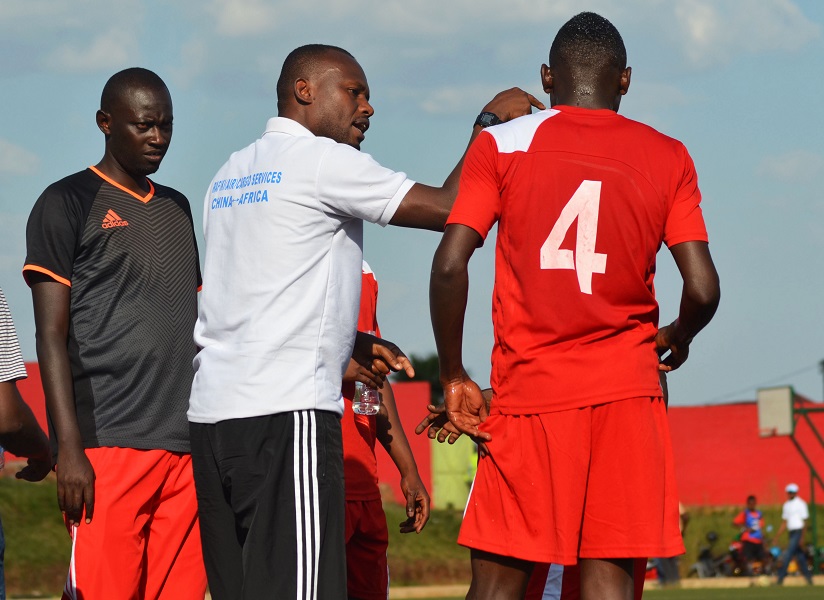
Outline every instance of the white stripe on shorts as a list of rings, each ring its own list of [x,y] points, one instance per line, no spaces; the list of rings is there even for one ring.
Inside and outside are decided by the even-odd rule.
[[[297,600],[316,600],[319,561],[320,533],[319,500],[318,502],[316,419],[314,411],[295,411],[294,416],[294,444],[295,502],[296,510],[297,588]]]

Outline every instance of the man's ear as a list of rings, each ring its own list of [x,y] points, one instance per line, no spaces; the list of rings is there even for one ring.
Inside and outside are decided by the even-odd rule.
[[[622,95],[626,95],[630,86],[631,78],[631,74],[632,70],[631,67],[626,67],[621,73],[619,84],[619,93]]]
[[[295,98],[299,104],[311,104],[314,98],[312,85],[306,79],[299,79],[295,81],[294,90]]]
[[[547,64],[542,64],[541,69],[540,68],[542,86],[545,93],[550,94],[552,93],[554,84],[553,80],[553,76],[551,68]]]
[[[106,135],[110,135],[110,130],[111,116],[107,113],[99,109],[96,114],[96,122],[99,129]]]

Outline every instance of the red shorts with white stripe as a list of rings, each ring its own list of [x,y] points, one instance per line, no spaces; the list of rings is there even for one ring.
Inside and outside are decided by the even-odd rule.
[[[551,565],[540,563],[535,565],[528,586],[524,600],[580,600],[580,565],[574,565],[565,566],[555,564]],[[641,600],[644,586],[647,559],[637,558],[634,562],[634,600]]]
[[[195,492],[190,455],[159,450],[140,450],[124,448],[106,447],[85,450],[95,472],[95,498],[92,522],[71,528],[72,552],[69,575],[63,595],[63,600],[94,600],[108,598],[137,598],[148,600],[203,600],[206,589],[206,575],[203,562]]]
[[[628,558],[652,556],[670,557],[683,553],[674,468],[666,411],[662,398],[637,398],[579,409],[532,415],[490,415],[482,429],[492,435],[488,454],[480,459],[458,540],[462,546],[539,563],[575,564],[579,558]]]
[[[345,529],[348,597],[363,600],[387,600],[389,580],[387,559],[388,531],[385,514],[380,499],[362,501],[358,500],[346,500],[346,520]]]

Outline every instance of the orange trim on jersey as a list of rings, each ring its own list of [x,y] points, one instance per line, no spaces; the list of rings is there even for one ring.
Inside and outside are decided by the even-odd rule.
[[[155,190],[151,180],[147,179],[150,188],[148,193],[144,196],[141,196],[125,187],[107,176],[94,166],[88,168],[105,181],[137,199],[142,202],[146,203],[153,197]]]
[[[71,288],[71,281],[62,277],[57,275],[51,271],[45,268],[34,265],[24,265],[23,272],[24,280],[26,280],[26,283],[30,285],[26,276],[26,271],[33,271],[41,273],[46,275],[53,279],[57,282],[65,285]]]
[[[204,286],[200,285],[197,288],[197,292],[201,292],[202,291],[202,287]]]

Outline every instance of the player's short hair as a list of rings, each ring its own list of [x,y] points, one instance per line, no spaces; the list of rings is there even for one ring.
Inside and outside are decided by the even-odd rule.
[[[100,109],[105,112],[111,112],[112,106],[118,99],[127,94],[132,90],[139,88],[146,88],[164,90],[168,92],[168,88],[162,79],[154,72],[144,68],[136,67],[132,67],[118,72],[111,76],[105,85],[101,94]]]
[[[572,18],[560,28],[551,46],[549,54],[550,67],[563,65],[574,74],[587,74],[596,75],[606,68],[621,70],[626,68],[627,58],[625,45],[616,27],[608,20],[594,12],[582,12]]]
[[[747,497],[747,501],[748,503],[751,501],[755,502],[756,500],[756,496],[752,495],[751,495]]]
[[[297,79],[309,77],[322,63],[323,59],[331,53],[340,53],[354,59],[351,53],[340,47],[323,44],[309,44],[294,49],[285,59],[277,84],[278,107],[285,104],[292,95],[294,83]]]

